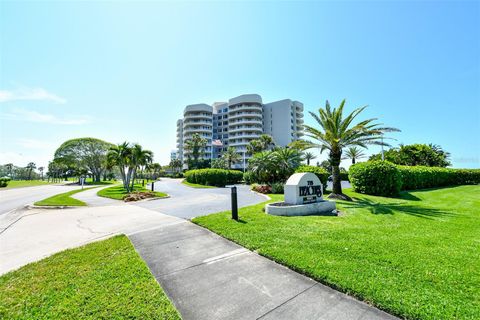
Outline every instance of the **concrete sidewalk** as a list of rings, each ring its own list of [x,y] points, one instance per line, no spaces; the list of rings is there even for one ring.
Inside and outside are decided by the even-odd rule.
[[[254,253],[205,229],[186,221],[172,225],[165,225],[155,229],[130,234],[129,237],[137,250],[148,265],[151,271],[175,305],[184,319],[353,319],[398,319],[390,315],[351,297],[334,290]]]
[[[83,207],[67,209],[43,209],[21,210],[3,216],[0,220],[0,275],[63,250],[79,246],[94,241],[106,238],[116,234],[126,234],[140,230],[147,230],[155,226],[182,223],[186,220],[173,217],[135,206],[122,204],[113,206],[95,207]],[[5,217],[12,215],[11,219]]]

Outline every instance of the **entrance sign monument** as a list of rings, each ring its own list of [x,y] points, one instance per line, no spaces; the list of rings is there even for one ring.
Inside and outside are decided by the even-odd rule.
[[[280,202],[268,204],[266,205],[265,212],[273,215],[290,216],[313,215],[337,215],[335,202],[323,200],[323,188],[320,180],[314,173],[294,173],[287,181],[284,187],[285,202]]]

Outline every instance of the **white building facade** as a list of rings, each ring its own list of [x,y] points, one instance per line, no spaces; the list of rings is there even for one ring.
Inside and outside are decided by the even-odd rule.
[[[185,145],[195,132],[207,140],[207,146],[205,152],[200,156],[204,159],[210,159],[219,158],[228,147],[234,147],[244,159],[233,166],[242,169],[250,156],[246,151],[247,145],[262,134],[270,134],[277,146],[285,146],[303,136],[303,103],[287,99],[264,104],[260,95],[256,94],[246,94],[231,99],[227,102],[215,102],[212,106],[205,104],[190,105],[185,108],[183,118],[177,121],[177,157],[185,162],[189,158],[188,150],[185,150]]]

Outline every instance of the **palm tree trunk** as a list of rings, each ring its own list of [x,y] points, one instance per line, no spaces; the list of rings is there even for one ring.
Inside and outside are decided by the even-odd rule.
[[[307,165],[310,165],[310,160],[311,159],[307,158]]]
[[[352,160],[352,164],[355,164],[356,162],[355,157],[353,157]]]
[[[135,168],[133,168],[132,180],[131,184],[131,188],[132,192],[134,190],[134,186],[137,173],[137,169]]]
[[[341,160],[341,152],[332,153],[331,151],[330,156],[330,162],[332,166],[332,192],[329,196],[329,198],[339,199],[343,200],[347,200],[351,201],[352,199],[349,197],[343,194],[341,185],[340,172],[340,168],[339,168]]]

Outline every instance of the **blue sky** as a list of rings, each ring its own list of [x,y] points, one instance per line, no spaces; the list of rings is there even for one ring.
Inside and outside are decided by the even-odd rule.
[[[303,101],[307,111],[315,111],[328,100],[335,106],[345,97],[348,111],[360,106],[370,105],[363,117],[379,117],[382,123],[400,128],[402,132],[393,135],[399,143],[436,143],[451,153],[454,167],[480,167],[480,2],[412,2],[251,2],[237,3],[81,2],[10,2],[0,1],[0,122],[1,138],[0,163],[12,162],[23,166],[30,160],[46,166],[57,146],[67,139],[85,136],[93,136],[115,143],[126,141],[138,142],[154,152],[156,161],[167,165],[170,151],[175,148],[175,124],[186,104],[220,101],[245,93],[259,93],[266,102],[287,98]],[[367,153],[376,153],[380,149],[371,146]],[[310,116],[305,114],[306,124],[313,124]]]

